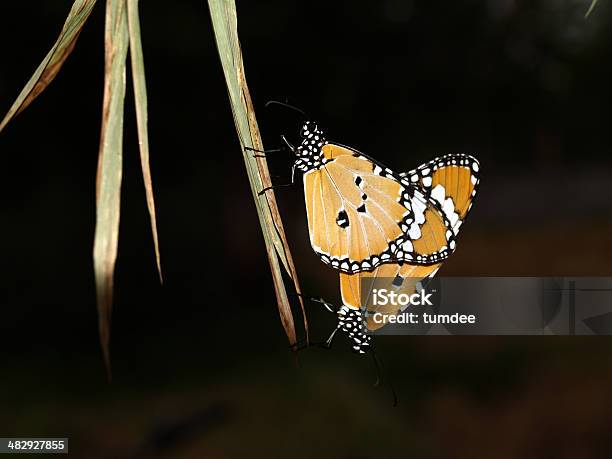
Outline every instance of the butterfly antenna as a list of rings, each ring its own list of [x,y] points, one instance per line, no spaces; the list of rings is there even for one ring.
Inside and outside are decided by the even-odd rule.
[[[302,110],[294,106],[287,103],[282,102],[273,100],[269,100],[265,105],[266,109],[267,108],[271,105],[277,105],[285,107],[293,110],[301,114],[306,120],[310,120],[311,118]]]
[[[287,146],[291,151],[295,153],[295,147],[288,141],[284,135],[281,135],[281,138],[282,140]]]
[[[372,347],[371,351],[376,369],[377,379],[374,386],[378,386],[382,379],[387,379],[387,381],[391,390],[393,398],[393,405],[395,408],[398,404],[398,400],[396,392],[394,387],[391,381],[387,376],[385,372],[381,362],[378,356],[373,347]]]

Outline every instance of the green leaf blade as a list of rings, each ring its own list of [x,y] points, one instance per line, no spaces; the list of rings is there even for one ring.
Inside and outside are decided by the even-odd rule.
[[[101,136],[96,188],[96,222],[93,254],[98,308],[100,341],[108,374],[110,379],[110,329],[112,309],[114,270],[117,256],[121,192],[124,101],[126,85],[126,61],[129,41],[125,0],[107,0],[105,31],[105,76]]]
[[[142,47],[138,6],[138,0],[127,0],[128,23],[131,63],[131,70],[133,82],[139,143],[141,166],[144,182],[147,205],[149,213],[158,273],[161,282],[163,283],[156,217],[154,197],[149,157],[148,122],[147,94],[143,52]]]
[[[90,14],[97,0],[75,0],[58,38],[53,46],[24,87],[3,119],[0,123],[0,131],[2,131],[11,120],[20,113],[37,97],[41,94],[57,75],[63,64],[74,48],[79,35]]]
[[[256,158],[244,148],[248,147],[263,150],[263,146],[245,76],[241,51],[237,31],[236,5],[234,0],[208,0],[218,50],[224,74],[235,124],[243,154],[251,189],[263,234],[274,283],[280,317],[291,346],[296,344],[296,335],[294,321],[283,280],[281,269],[281,264],[293,281],[300,303],[304,321],[306,336],[308,341],[308,324],[296,271],[289,248],[273,190],[268,191],[260,196],[259,191],[271,185],[271,180],[265,158]]]

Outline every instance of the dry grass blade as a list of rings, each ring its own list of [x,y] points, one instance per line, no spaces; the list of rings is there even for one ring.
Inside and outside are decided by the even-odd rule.
[[[598,1],[599,0],[592,0],[592,1],[589,8],[588,9],[585,15],[585,18],[588,18],[594,9]]]
[[[117,254],[120,208],[120,197],[122,173],[122,154],[124,99],[125,95],[126,61],[128,46],[128,30],[126,4],[125,0],[107,0],[105,26],[105,76],[101,134],[96,189],[96,223],[93,255],[97,295],[100,340],[107,370],[110,378],[110,360],[109,347],[113,289],[113,276]]]
[[[127,10],[131,64],[131,70],[133,82],[136,112],[139,142],[141,165],[144,181],[147,204],[149,212],[158,272],[161,282],[162,277],[155,208],[152,181],[149,162],[149,148],[147,118],[147,95],[144,62],[141,39],[139,14],[138,9],[138,0],[127,0]]]
[[[256,158],[244,148],[248,146],[262,151],[263,147],[244,73],[243,60],[237,33],[237,22],[235,0],[208,0],[218,49],[226,81],[235,123],[241,146],[250,184],[263,234],[273,278],[281,320],[291,345],[296,344],[296,337],[294,321],[284,284],[281,269],[281,263],[292,279],[297,292],[301,293],[295,268],[287,242],[274,194],[272,189],[259,197],[258,192],[264,188],[270,186],[271,182],[265,158]],[[299,299],[305,324],[306,337],[308,337],[308,326],[303,301],[300,295]]]
[[[18,96],[0,124],[0,131],[18,114],[26,108],[51,82],[55,77],[66,59],[72,51],[79,35],[97,0],[76,0],[73,4],[59,36],[55,43]]]

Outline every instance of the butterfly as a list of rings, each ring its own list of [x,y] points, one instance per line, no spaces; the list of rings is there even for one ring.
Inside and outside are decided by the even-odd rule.
[[[338,322],[328,341],[329,346],[336,332],[340,330],[348,334],[354,352],[362,354],[371,349],[373,336],[369,334],[385,325],[374,320],[374,313],[380,312],[388,316],[400,313],[400,307],[390,304],[380,306],[373,305],[370,293],[375,289],[385,289],[410,295],[425,285],[437,272],[442,264],[443,260],[436,263],[429,264],[401,263],[389,263],[381,265],[373,270],[351,274],[340,272],[340,286],[343,305],[336,311]],[[441,158],[437,158],[407,173],[399,174],[401,182],[407,181],[417,187],[424,196],[436,204],[434,208],[446,215],[450,226],[449,230],[456,237],[472,206],[479,180],[473,180],[475,159],[466,155],[448,155]],[[411,242],[418,251],[437,242],[431,234],[423,232],[420,237]],[[427,227],[426,223],[420,227]]]
[[[301,144],[296,148],[286,142],[298,158],[292,168],[303,172],[304,190],[311,247],[323,262],[346,274],[369,272],[386,263],[405,263],[428,266],[442,262],[455,250],[457,232],[471,206],[479,181],[479,162],[471,155],[453,154],[439,157],[407,173],[396,173],[376,160],[352,148],[328,141],[316,123],[307,120],[301,129]]]

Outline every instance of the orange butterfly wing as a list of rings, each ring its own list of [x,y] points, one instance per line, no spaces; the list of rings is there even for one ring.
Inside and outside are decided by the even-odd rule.
[[[322,260],[333,267],[349,274],[372,270],[383,263],[404,262],[423,265],[436,264],[446,259],[455,248],[456,225],[465,215],[473,197],[475,191],[474,176],[470,164],[477,164],[476,160],[467,155],[450,155],[436,159],[407,174],[396,174],[363,154],[337,144],[325,144],[322,149],[324,158],[322,167],[304,173],[304,188],[311,245]],[[460,207],[455,207],[453,199],[446,200],[450,197],[462,197],[456,201]]]
[[[304,174],[304,189],[311,245],[323,261],[344,272],[357,272],[374,268],[386,260],[391,260],[396,244],[393,242],[402,237],[403,233],[400,225],[409,212],[401,202],[405,187],[398,181],[375,174],[371,160],[356,155],[348,149],[328,144],[323,149],[327,161],[321,169],[312,170]]]
[[[409,172],[400,174],[402,183],[415,185],[422,189],[429,200],[433,200],[442,209],[443,213],[450,223],[451,228],[455,234],[467,216],[472,206],[472,202],[476,194],[479,183],[480,164],[473,156],[462,154],[450,154],[433,160]]]

